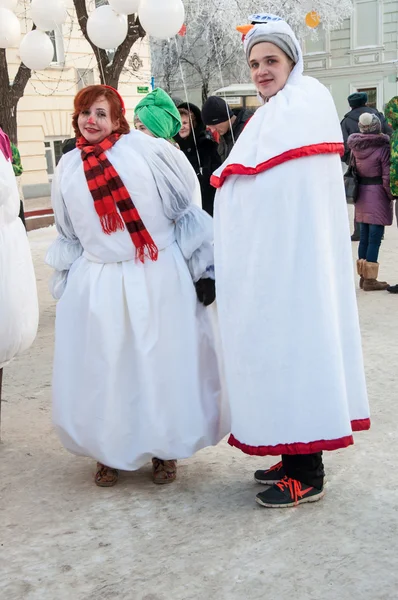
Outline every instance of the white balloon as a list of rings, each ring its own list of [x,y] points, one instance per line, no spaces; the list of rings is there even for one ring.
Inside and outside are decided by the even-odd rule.
[[[137,13],[139,8],[140,0],[109,0],[109,4],[116,13],[128,15],[132,14]]]
[[[90,39],[95,45],[102,49],[113,49],[119,46],[126,38],[128,31],[128,23],[126,15],[116,14],[109,5],[103,5],[94,10],[90,15],[87,22],[87,32]]]
[[[19,0],[0,0],[0,8],[5,8],[14,12],[17,6],[17,1]]]
[[[30,15],[37,28],[43,31],[51,31],[65,23],[67,16],[67,12],[65,4],[63,0],[32,0],[31,5]]]
[[[32,30],[23,39],[20,45],[20,57],[25,66],[33,70],[42,70],[49,66],[53,59],[54,53],[54,47],[48,35],[40,30]]]
[[[20,23],[17,17],[11,10],[4,8],[0,7],[0,48],[18,47],[20,39],[21,32]]]
[[[147,33],[154,37],[163,39],[175,36],[180,30],[184,22],[185,12],[182,0],[141,0],[139,8],[139,17],[141,24]]]

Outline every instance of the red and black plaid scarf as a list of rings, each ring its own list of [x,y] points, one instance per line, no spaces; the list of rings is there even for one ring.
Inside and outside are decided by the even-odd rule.
[[[142,263],[147,255],[152,261],[156,261],[158,257],[158,249],[152,238],[148,232],[123,182],[115,169],[106,156],[105,152],[113,146],[120,138],[120,134],[112,134],[100,143],[95,145],[90,145],[84,137],[80,137],[77,141],[77,146],[81,151],[85,174],[89,189],[94,200],[94,205],[101,222],[104,233],[110,234],[126,227],[136,248],[137,257]]]

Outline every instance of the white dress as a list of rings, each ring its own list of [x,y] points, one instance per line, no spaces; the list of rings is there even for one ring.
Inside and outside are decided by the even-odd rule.
[[[31,254],[26,231],[19,216],[20,202],[17,184],[11,161],[6,159],[0,151],[0,369],[19,354],[30,347],[34,340],[37,332],[39,313],[36,283]]]
[[[208,310],[198,303],[193,282],[206,275],[206,271],[213,266],[213,227],[211,218],[192,202],[200,203],[196,176],[184,155],[163,140],[155,140],[135,130],[120,139],[106,154],[121,177],[143,221],[159,250],[159,258],[155,263],[146,258],[144,265],[135,259],[135,249],[127,230],[104,235],[86,182],[80,151],[76,149],[62,157],[53,184],[52,196],[59,237],[48,253],[47,260],[56,270],[52,285],[53,294],[60,299],[57,306],[53,390],[54,422],[63,445],[71,452],[91,457],[111,467],[127,470],[136,470],[154,456],[163,459],[187,458],[203,447],[215,444],[230,430],[227,414],[223,412],[219,371]]]
[[[241,135],[228,159],[215,174],[213,181],[218,187],[215,203],[215,261],[218,309],[227,385],[231,409],[231,444],[252,455],[303,454],[345,447],[353,443],[353,431],[369,429],[370,423],[354,282],[349,227],[339,152],[343,150],[342,135],[333,101],[327,89],[314,79],[303,77],[301,51],[297,42],[300,59],[284,89],[258,110]],[[286,24],[269,22],[266,29],[293,35]]]

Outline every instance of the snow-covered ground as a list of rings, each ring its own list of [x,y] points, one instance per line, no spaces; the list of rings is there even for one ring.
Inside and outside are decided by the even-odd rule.
[[[274,597],[281,600],[392,600],[398,593],[398,490],[397,471],[398,297],[382,292],[358,294],[373,425],[370,432],[357,434],[354,448],[325,455],[328,480],[327,494],[322,502],[283,511],[261,509],[253,500],[260,487],[253,482],[253,470],[270,465],[272,461],[246,456],[222,442],[217,448],[204,450],[190,460],[180,462],[177,482],[163,488],[152,485],[149,466],[135,473],[123,473],[117,487],[99,490],[93,483],[94,461],[72,456],[62,449],[51,428],[51,369],[55,305],[46,288],[50,270],[42,261],[47,247],[56,234],[54,227],[29,233],[37,274],[41,311],[40,331],[33,348],[4,371],[4,395],[0,471],[1,541],[0,552],[0,599],[7,600],[263,600]],[[381,278],[398,283],[398,232],[395,226],[388,228],[380,256]]]

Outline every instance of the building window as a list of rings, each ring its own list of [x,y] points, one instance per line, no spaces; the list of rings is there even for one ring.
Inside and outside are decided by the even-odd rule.
[[[104,5],[108,5],[108,0],[95,0],[95,7],[97,8]]]
[[[308,36],[305,40],[305,54],[317,54],[326,52],[326,37],[324,29],[320,26],[318,29],[318,39],[312,39]]]
[[[368,97],[367,107],[368,106],[377,109],[377,99],[378,101],[377,94],[377,88],[375,87],[370,87],[368,88],[360,88],[356,90],[359,92],[363,92],[367,93]]]
[[[62,156],[62,146],[65,139],[56,138],[52,138],[44,141],[45,147],[45,153],[47,165],[47,171],[50,181],[54,175],[55,169],[59,161]]]
[[[370,47],[380,45],[379,3],[378,0],[366,0],[364,1],[359,1],[355,3],[354,24],[355,22],[354,37],[355,48]]]
[[[54,53],[52,61],[52,64],[63,64],[65,60],[64,47],[63,37],[61,28],[46,32],[50,38],[52,42],[54,49]]]
[[[94,83],[94,73],[93,69],[77,69],[77,86],[78,90],[80,90],[87,86],[95,84]]]

